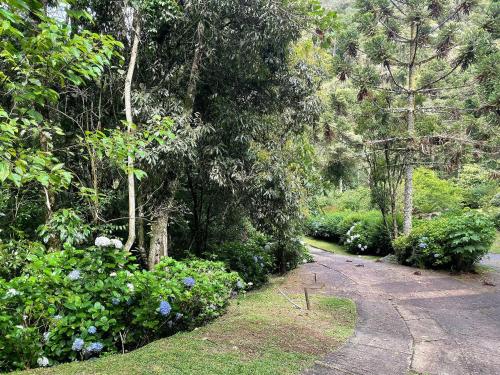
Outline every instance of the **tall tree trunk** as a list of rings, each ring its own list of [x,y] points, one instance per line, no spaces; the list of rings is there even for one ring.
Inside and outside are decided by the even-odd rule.
[[[412,22],[411,27],[411,37],[408,70],[408,104],[407,125],[408,137],[413,138],[415,134],[415,66],[415,62],[417,47],[417,26],[416,22]],[[404,212],[403,233],[406,234],[410,233],[412,226],[413,198],[413,143],[411,139],[407,152],[410,152],[405,170],[404,203],[403,214]]]
[[[151,269],[164,257],[168,256],[168,210],[162,210],[158,215],[158,216],[153,223],[151,229],[151,238],[149,254],[148,265],[149,269]]]
[[[127,126],[127,131],[130,135],[134,132],[133,125],[131,98],[131,88],[133,75],[134,73],[141,30],[140,23],[140,16],[139,18],[136,11],[132,20],[135,21],[135,26],[133,30],[133,41],[128,69],[125,84],[125,107]],[[127,159],[128,181],[128,199],[129,209],[128,238],[124,248],[125,251],[130,251],[135,240],[136,234],[136,204],[135,189],[134,166],[134,159],[132,154],[132,150],[129,150]]]

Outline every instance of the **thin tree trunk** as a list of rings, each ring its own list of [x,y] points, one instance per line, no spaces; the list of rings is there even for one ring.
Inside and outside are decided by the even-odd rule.
[[[412,138],[415,134],[415,68],[414,64],[416,55],[417,43],[416,32],[417,34],[417,26],[415,22],[412,22],[411,27],[411,36],[409,60],[408,71],[408,104],[407,127],[408,135]],[[406,234],[410,233],[412,226],[413,198],[413,159],[412,144],[407,151],[411,153],[408,159],[407,165],[405,168],[404,205],[403,210],[404,217],[403,224],[403,233]]]
[[[138,203],[138,215],[139,213],[138,222],[137,232],[138,238],[138,250],[144,264],[147,265],[148,261],[148,257],[146,252],[145,237],[144,209],[144,205],[142,201],[142,195],[139,189],[139,193],[137,197]]]
[[[190,117],[193,111],[194,101],[196,94],[197,84],[198,80],[203,47],[203,41],[204,31],[205,27],[202,21],[200,20],[197,26],[197,36],[196,46],[192,63],[189,82],[188,84],[186,97],[185,100],[185,117]]]
[[[133,75],[134,73],[141,30],[140,25],[140,21],[136,14],[134,17],[135,25],[133,32],[133,41],[128,69],[125,84],[125,107],[127,126],[127,132],[132,135],[133,132],[133,123],[131,101],[131,88]],[[129,150],[127,159],[128,181],[128,191],[129,219],[128,238],[124,248],[125,251],[130,251],[136,238],[136,204],[135,189],[134,166],[134,159],[132,154],[132,150]]]

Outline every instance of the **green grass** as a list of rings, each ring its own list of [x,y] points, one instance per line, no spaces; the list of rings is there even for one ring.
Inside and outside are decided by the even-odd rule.
[[[493,244],[490,250],[490,252],[496,254],[500,254],[500,231],[497,231],[496,234],[495,242]]]
[[[341,255],[352,256],[359,256],[348,252],[341,246],[337,244],[331,242],[315,239],[311,237],[304,237],[304,242],[313,247],[318,248],[325,251]],[[361,255],[362,258],[367,259],[379,259],[381,256],[369,255]]]
[[[268,287],[241,297],[230,306],[226,315],[207,325],[190,332],[179,333],[171,337],[153,342],[139,349],[126,354],[115,354],[90,361],[65,364],[51,368],[26,371],[21,374],[107,374],[162,374],[175,375],[218,374],[251,375],[298,374],[305,368],[313,365],[315,360],[340,346],[353,333],[356,317],[355,303],[347,299],[312,295],[312,311],[295,309],[278,291],[278,287],[284,282],[284,278],[275,278]],[[291,296],[291,298],[303,306],[303,296]]]

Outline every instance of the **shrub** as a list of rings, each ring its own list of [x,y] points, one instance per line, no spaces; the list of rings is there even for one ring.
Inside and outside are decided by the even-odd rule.
[[[420,213],[426,213],[446,211],[460,208],[463,200],[462,190],[451,181],[442,179],[437,176],[436,172],[426,168],[421,167],[414,170],[414,202],[415,210]]]
[[[245,286],[235,273],[226,273],[223,263],[198,260],[181,262],[168,258],[163,259],[153,271],[139,271],[125,252],[109,245],[118,245],[114,242],[105,247],[96,247],[80,250],[67,246],[64,250],[42,255],[34,255],[21,276],[8,281],[0,279],[0,371],[19,369],[97,356],[101,353],[133,349],[158,337],[170,334],[180,329],[191,328],[219,315],[223,310],[234,290]]]
[[[430,220],[420,221],[408,236],[403,236],[394,241],[394,247],[399,263],[426,268],[441,268],[456,271],[467,271],[487,253],[495,237],[495,230],[492,220],[483,213],[471,211],[464,211],[463,213],[446,215]]]
[[[334,204],[337,209],[341,211],[344,210],[349,210],[358,211],[369,210],[373,207],[371,199],[371,193],[369,188],[361,186],[355,189],[349,190],[342,192],[338,195],[337,199]]]
[[[343,211],[318,216],[309,219],[306,225],[308,234],[314,237],[344,244],[349,251],[358,254],[386,254],[392,251],[392,246],[389,234],[385,227],[381,213],[377,211],[363,211],[359,212]]]
[[[354,213],[346,217],[341,227],[342,231],[345,232],[341,239],[348,251],[357,254],[371,254],[384,255],[392,252],[392,245],[389,233],[384,225],[382,215],[377,211],[368,211],[366,212]]]
[[[44,245],[38,242],[33,242],[25,240],[11,240],[0,244],[0,277],[9,280],[17,276],[21,275],[25,266],[29,263],[30,257],[35,254],[41,255],[45,253],[45,249]]]
[[[467,207],[474,208],[478,208],[488,206],[498,191],[498,184],[494,180],[490,179],[490,173],[488,170],[477,164],[467,164],[463,166],[458,179],[457,182],[464,192],[464,200]]]
[[[293,238],[285,238],[270,244],[270,246],[274,259],[274,271],[282,273],[293,269],[301,264],[314,261],[307,248],[302,241],[295,237]],[[280,267],[281,264],[285,267]]]
[[[212,248],[209,254],[205,254],[208,258],[221,261],[225,263],[229,269],[238,272],[245,282],[251,283],[255,286],[260,286],[268,281],[268,276],[273,269],[274,262],[271,253],[271,245],[266,243],[261,243],[251,240],[245,243],[235,241],[231,242],[227,242]]]
[[[323,239],[335,242],[340,242],[341,237],[343,233],[340,231],[340,226],[345,217],[347,213],[345,212],[333,212],[311,217],[306,221],[306,228],[307,234],[311,236],[316,238]]]

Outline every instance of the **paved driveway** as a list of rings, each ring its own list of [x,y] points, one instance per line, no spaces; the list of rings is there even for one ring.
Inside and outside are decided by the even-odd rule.
[[[305,374],[404,375],[412,373],[462,375],[500,375],[500,289],[496,286],[485,285],[479,276],[457,277],[441,272],[422,270],[390,264],[332,254],[316,249],[311,249],[316,262],[302,266],[295,276],[307,284],[318,286],[318,293],[348,296],[356,301],[359,315],[355,335],[340,349],[317,362],[314,368],[307,370]],[[316,273],[317,283],[312,283]]]

